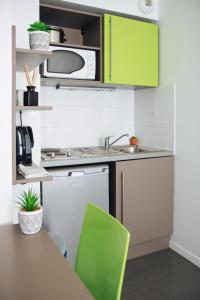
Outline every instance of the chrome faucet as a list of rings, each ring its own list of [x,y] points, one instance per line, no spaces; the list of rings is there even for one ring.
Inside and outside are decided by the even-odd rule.
[[[124,134],[118,138],[111,143],[110,142],[110,138],[113,136],[109,136],[105,138],[105,145],[104,143],[105,147],[105,150],[109,150],[111,146],[121,139],[122,138],[126,136],[127,137],[130,135],[128,134]]]

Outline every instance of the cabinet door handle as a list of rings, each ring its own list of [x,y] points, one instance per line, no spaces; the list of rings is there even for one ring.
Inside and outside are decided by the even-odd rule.
[[[123,224],[124,207],[124,179],[125,175],[124,172],[121,172],[121,223]]]
[[[112,81],[112,18],[110,15],[110,81]]]

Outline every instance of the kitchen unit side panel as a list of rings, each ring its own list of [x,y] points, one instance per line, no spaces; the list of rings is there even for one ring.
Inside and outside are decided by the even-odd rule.
[[[105,15],[104,22],[104,80],[106,83],[123,84],[146,86],[158,86],[158,27],[157,25],[117,16]]]
[[[116,163],[116,217],[127,227],[131,234],[131,245],[135,245],[168,236],[172,233],[173,215],[173,157],[164,157],[162,158],[157,158],[136,160],[132,161],[120,162]]]

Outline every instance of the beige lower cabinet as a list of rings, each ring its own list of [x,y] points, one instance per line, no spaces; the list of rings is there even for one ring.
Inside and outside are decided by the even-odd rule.
[[[173,156],[169,157],[165,157],[142,159],[125,161],[116,163],[116,177],[115,188],[116,208],[116,216],[127,228],[130,232],[131,236],[129,254],[129,258],[133,258],[163,249],[168,248],[170,236],[172,232],[173,216],[173,175],[174,171],[173,164]]]

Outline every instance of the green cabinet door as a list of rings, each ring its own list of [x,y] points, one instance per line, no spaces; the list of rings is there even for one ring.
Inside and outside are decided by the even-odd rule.
[[[104,83],[123,84],[145,86],[158,86],[158,27],[156,24],[148,23],[131,19],[105,14],[104,17]]]

